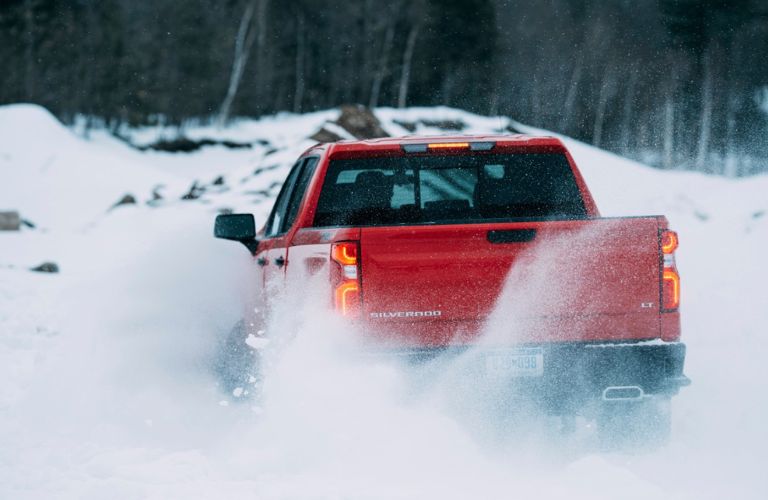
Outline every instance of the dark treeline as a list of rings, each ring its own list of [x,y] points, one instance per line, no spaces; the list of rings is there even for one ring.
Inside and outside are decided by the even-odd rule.
[[[742,175],[768,170],[768,1],[760,0],[231,0],[1,0],[0,5],[0,103],[27,101],[43,104],[68,123],[78,114],[96,118],[112,126],[158,122],[181,123],[190,118],[214,119],[222,123],[234,116],[257,116],[282,110],[304,112],[353,102],[373,106],[450,105],[483,114],[503,114],[530,125],[551,129],[663,167]]]

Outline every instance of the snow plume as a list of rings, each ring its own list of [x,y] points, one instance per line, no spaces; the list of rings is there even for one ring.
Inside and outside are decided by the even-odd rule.
[[[557,234],[539,234],[534,242],[517,256],[504,281],[502,291],[478,338],[468,349],[457,356],[448,354],[435,362],[429,371],[432,380],[422,381],[422,385],[430,387],[432,401],[437,401],[442,409],[464,424],[466,430],[475,434],[486,447],[507,454],[526,455],[529,460],[553,460],[552,453],[562,458],[562,452],[580,454],[596,449],[597,445],[591,423],[579,422],[581,428],[575,434],[561,433],[564,425],[571,426],[573,422],[562,420],[559,414],[548,415],[545,408],[533,404],[524,397],[524,380],[511,374],[494,376],[487,373],[486,356],[491,351],[540,339],[545,331],[542,321],[554,311],[575,311],[576,304],[585,310],[599,306],[590,300],[595,284],[591,273],[599,264],[599,254],[593,251],[596,241],[601,241],[615,228],[610,224],[592,224]],[[573,338],[582,338],[584,325],[577,322],[550,325],[560,338],[565,328]]]
[[[502,291],[486,324],[479,346],[483,348],[496,345],[521,343],[542,340],[543,320],[547,317],[574,316],[601,312],[610,291],[606,292],[604,288],[622,286],[617,283],[606,282],[612,273],[615,279],[642,279],[641,275],[629,276],[616,269],[619,255],[624,259],[632,258],[631,244],[649,245],[648,238],[656,238],[656,225],[652,223],[652,230],[640,234],[641,228],[629,226],[625,220],[609,220],[574,221],[570,227],[562,225],[557,229],[540,228],[532,241],[515,259],[506,277]],[[557,339],[583,340],[589,335],[577,321],[566,325],[554,324]],[[657,277],[652,273],[651,280],[655,283]],[[654,246],[655,239],[651,239],[650,246]],[[575,326],[577,330],[566,330]]]
[[[452,421],[429,408],[408,405],[403,401],[406,385],[401,373],[392,366],[361,357],[354,338],[355,331],[330,317],[327,312],[317,307],[314,312],[300,313],[296,334],[266,375],[264,420],[254,427],[254,444],[271,446],[276,454],[268,467],[282,473],[297,474],[300,479],[294,494],[301,498],[308,488],[319,496],[374,497],[410,496],[427,488],[441,490],[440,477],[447,472],[460,473],[469,461],[477,464],[482,458],[471,442]],[[442,466],[438,472],[433,465],[439,459]],[[370,484],[377,484],[374,492]]]
[[[157,235],[161,243],[149,250],[136,236],[142,232],[135,219],[124,217],[114,225],[83,237],[76,260],[82,260],[84,272],[61,277],[69,281],[69,289],[59,299],[63,325],[68,335],[57,340],[56,349],[49,356],[29,391],[26,427],[36,424],[67,435],[80,431],[110,440],[125,437],[127,430],[134,438],[160,432],[168,436],[193,430],[199,415],[186,405],[207,395],[203,367],[226,318],[239,314],[239,301],[234,279],[235,262],[228,263],[214,257],[218,250],[206,231],[190,227],[170,212],[157,214],[157,223],[169,229]],[[206,260],[221,262],[218,266],[205,265]]]
[[[525,318],[534,307],[552,298],[566,302],[580,291],[580,272],[574,269],[572,279],[555,278],[539,264],[566,259],[582,241],[587,247],[611,229],[607,224],[539,244],[510,271],[505,289],[478,348],[472,348],[458,356],[446,355],[420,366],[407,366],[372,355],[360,339],[365,334],[328,311],[328,282],[318,278],[300,294],[276,298],[276,318],[269,326],[270,346],[261,352],[266,362],[263,413],[244,439],[259,450],[270,449],[268,471],[299,477],[294,495],[309,489],[321,497],[332,494],[355,497],[499,498],[515,490],[554,499],[575,486],[571,472],[601,459],[590,456],[597,451],[593,433],[583,425],[575,434],[560,433],[561,420],[508,395],[514,381],[509,378],[488,379],[481,368],[484,347],[525,339],[535,325],[509,318]],[[618,494],[631,497],[620,482],[608,481],[607,487],[589,495],[594,498]],[[638,483],[637,495],[663,496],[657,489]],[[622,482],[638,482],[630,473],[621,472]],[[244,451],[243,463],[251,463],[252,455]]]
[[[517,413],[518,419],[497,420],[505,411],[492,405],[493,384],[465,370],[466,357],[438,359],[434,365],[409,370],[398,364],[370,355],[359,338],[361,332],[327,310],[327,281],[316,280],[299,295],[275,298],[276,318],[267,328],[271,343],[260,352],[266,362],[262,409],[250,424],[238,428],[237,442],[227,441],[232,470],[260,479],[262,497],[313,498],[507,498],[510,491],[558,499],[578,484],[579,459],[575,465],[563,465],[570,456],[584,454],[584,450],[555,451],[556,427],[541,425],[535,413]],[[636,496],[649,495],[664,498],[655,488],[640,484]],[[624,488],[619,483],[603,491],[608,499]],[[553,483],[547,479],[552,473],[566,477]],[[505,436],[521,438],[500,443],[497,438]],[[624,471],[623,481],[638,481]],[[517,426],[520,432],[510,434],[508,426]]]

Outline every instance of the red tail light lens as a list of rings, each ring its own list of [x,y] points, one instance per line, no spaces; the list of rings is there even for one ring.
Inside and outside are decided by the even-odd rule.
[[[348,265],[357,265],[357,243],[353,242],[343,242],[341,243],[336,243],[332,245],[332,250],[331,255],[333,260],[343,266]]]
[[[358,270],[359,266],[359,248],[357,242],[339,242],[331,245],[331,260],[337,265],[332,270],[331,279],[334,286],[334,307],[345,316],[356,316],[360,314],[361,308],[361,290]]]
[[[662,308],[666,311],[673,311],[679,308],[680,302],[680,278],[676,266],[674,252],[678,248],[679,242],[677,232],[666,230],[660,234],[660,246],[662,254],[662,261],[663,267],[662,271],[661,290]]]
[[[663,308],[666,310],[673,310],[679,308],[680,298],[680,277],[676,270],[668,268],[663,271],[662,290]]]
[[[678,247],[679,242],[677,233],[673,231],[664,231],[661,235],[661,248],[663,254],[672,254]]]
[[[346,316],[351,316],[359,313],[360,305],[360,298],[359,287],[357,281],[347,280],[338,285],[335,290],[335,305],[336,309]]]

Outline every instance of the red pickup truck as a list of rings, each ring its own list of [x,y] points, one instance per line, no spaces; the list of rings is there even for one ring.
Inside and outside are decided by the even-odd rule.
[[[298,295],[320,279],[330,309],[349,319],[372,353],[392,354],[416,364],[471,352],[478,353],[476,370],[487,380],[502,380],[518,392],[522,387],[553,414],[598,416],[599,429],[624,432],[639,428],[666,431],[669,425],[668,399],[689,381],[683,374],[685,347],[680,340],[680,281],[673,256],[679,240],[663,216],[601,218],[591,194],[565,146],[557,138],[516,135],[412,137],[317,144],[302,154],[288,175],[266,224],[257,234],[252,214],[218,215],[214,236],[244,243],[255,259],[259,307],[269,315],[275,290]]]

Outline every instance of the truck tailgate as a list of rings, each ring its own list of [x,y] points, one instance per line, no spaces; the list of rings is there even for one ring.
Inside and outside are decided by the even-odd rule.
[[[656,217],[639,217],[456,225],[432,225],[363,228],[361,234],[361,267],[363,298],[363,317],[369,331],[402,344],[428,346],[473,342],[485,331],[490,342],[501,344],[539,342],[651,339],[659,336],[660,259],[658,238],[659,222]]]

